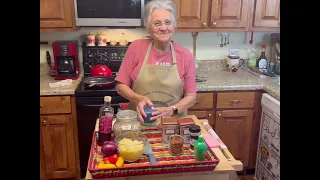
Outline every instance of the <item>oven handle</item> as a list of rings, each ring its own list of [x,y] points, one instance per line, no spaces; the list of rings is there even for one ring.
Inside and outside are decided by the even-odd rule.
[[[101,107],[104,105],[102,104],[81,104],[82,106],[89,107]],[[121,105],[117,104],[111,104],[112,107],[118,107]]]

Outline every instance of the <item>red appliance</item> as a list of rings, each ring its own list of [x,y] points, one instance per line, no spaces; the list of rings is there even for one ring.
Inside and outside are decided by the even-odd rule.
[[[55,79],[57,80],[72,79],[77,79],[79,76],[79,52],[78,41],[56,41],[52,43],[52,44],[55,68]]]
[[[93,77],[97,77],[97,76],[99,77],[104,76],[108,77],[112,77],[112,71],[107,66],[103,65],[98,65],[94,67],[90,66],[90,76]]]

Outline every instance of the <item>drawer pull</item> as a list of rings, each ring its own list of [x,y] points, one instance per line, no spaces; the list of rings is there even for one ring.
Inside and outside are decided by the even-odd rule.
[[[200,103],[200,101],[195,101],[195,104]]]
[[[46,125],[47,122],[44,120],[42,120],[42,124],[45,125]]]
[[[236,104],[241,102],[241,100],[231,100],[231,103]]]
[[[208,113],[208,117],[211,117],[212,116],[211,112],[209,115]]]

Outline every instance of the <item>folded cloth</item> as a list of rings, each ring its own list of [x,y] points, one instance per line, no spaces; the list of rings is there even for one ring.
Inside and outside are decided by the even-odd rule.
[[[54,83],[49,83],[49,85],[52,89],[53,88],[64,86],[67,86],[72,84],[72,79],[65,79],[67,80],[62,80],[58,82]]]

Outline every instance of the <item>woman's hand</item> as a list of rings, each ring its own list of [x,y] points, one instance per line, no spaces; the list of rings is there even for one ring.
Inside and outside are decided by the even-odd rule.
[[[171,117],[173,114],[173,108],[171,107],[160,107],[156,108],[153,108],[157,111],[152,113],[152,118],[151,116],[150,120],[156,120],[158,118]]]
[[[145,112],[144,111],[145,106],[149,106],[149,107],[153,108],[153,104],[148,97],[144,96],[140,96],[137,104],[136,110],[140,120],[143,124],[144,120],[144,116],[145,117],[147,116]]]

